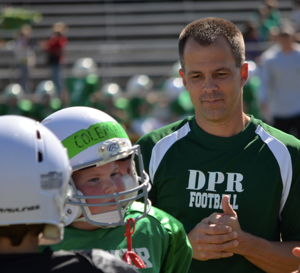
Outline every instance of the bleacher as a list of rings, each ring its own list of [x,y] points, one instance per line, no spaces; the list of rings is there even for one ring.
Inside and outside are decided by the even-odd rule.
[[[65,78],[71,74],[71,69],[75,60],[81,57],[92,57],[98,64],[99,68],[98,72],[103,84],[114,81],[124,87],[129,77],[136,74],[146,74],[154,80],[155,86],[158,86],[162,78],[167,76],[173,64],[178,60],[177,43],[179,33],[189,23],[199,18],[210,16],[220,17],[232,21],[243,31],[243,23],[248,20],[253,12],[258,8],[262,1],[245,0],[235,1],[135,1],[99,1],[91,0],[87,1],[25,0],[11,0],[6,2],[14,6],[41,12],[44,20],[33,25],[33,37],[39,40],[46,40],[51,34],[51,26],[55,23],[60,21],[66,23],[69,27],[68,35],[69,42],[66,48],[66,55],[63,72]],[[17,70],[13,50],[8,45],[0,47],[0,91],[9,83],[17,81]],[[50,71],[47,66],[45,53],[41,49],[37,53],[37,63],[31,74],[34,85],[50,77]],[[283,17],[289,17],[292,9],[292,0],[279,0],[279,8]],[[6,41],[12,39],[15,32],[0,30],[0,39]],[[267,48],[270,44],[262,44],[256,49],[262,51]],[[0,4],[0,9],[4,6]]]

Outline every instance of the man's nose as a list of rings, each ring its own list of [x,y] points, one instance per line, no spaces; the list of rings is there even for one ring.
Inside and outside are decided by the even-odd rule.
[[[216,84],[215,81],[212,76],[207,76],[204,81],[204,87],[203,85],[204,90],[206,93],[210,93],[217,90]]]

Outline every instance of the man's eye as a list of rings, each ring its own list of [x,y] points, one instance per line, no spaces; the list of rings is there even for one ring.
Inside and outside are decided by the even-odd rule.
[[[193,76],[191,77],[193,78],[199,78],[199,75],[195,75]]]

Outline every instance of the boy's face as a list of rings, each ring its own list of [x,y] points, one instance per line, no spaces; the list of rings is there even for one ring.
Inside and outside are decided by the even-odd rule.
[[[119,171],[121,175],[122,176],[127,174],[131,176],[132,176],[133,180],[134,178],[132,167],[131,164],[132,164],[131,160],[131,156],[129,156],[121,160],[116,161],[119,167]]]
[[[74,172],[73,179],[77,189],[85,195],[89,196],[94,195],[104,195],[111,194],[124,191],[125,187],[119,171],[119,165],[115,162],[111,162],[102,166],[85,169]],[[91,214],[98,214],[110,211],[118,210],[116,205],[111,206],[89,207]],[[86,199],[86,203],[106,203],[115,202],[115,199],[110,197],[111,198],[91,199]]]

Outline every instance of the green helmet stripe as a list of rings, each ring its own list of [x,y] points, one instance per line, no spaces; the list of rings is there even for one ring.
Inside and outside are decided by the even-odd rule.
[[[94,145],[103,141],[113,138],[124,138],[129,139],[129,138],[125,131],[119,123],[111,121],[107,121],[109,122],[104,122],[98,123],[91,125],[87,130],[83,129],[73,134],[67,138],[62,141],[63,146],[67,148],[68,152],[69,160],[75,156],[81,152]]]

